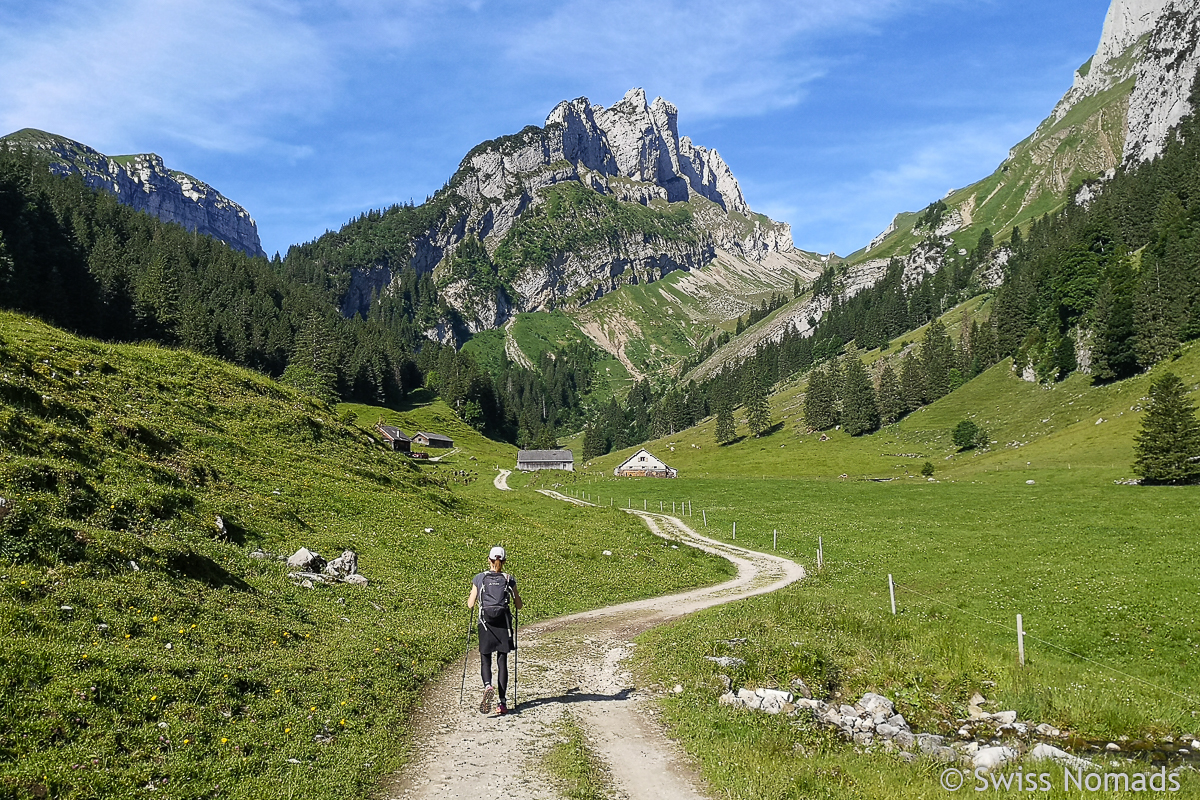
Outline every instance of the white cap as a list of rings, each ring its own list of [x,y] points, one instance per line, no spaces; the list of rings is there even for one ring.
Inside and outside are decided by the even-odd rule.
[[[506,560],[506,553],[504,548],[500,546],[496,546],[491,549],[489,553],[489,561],[494,560]]]

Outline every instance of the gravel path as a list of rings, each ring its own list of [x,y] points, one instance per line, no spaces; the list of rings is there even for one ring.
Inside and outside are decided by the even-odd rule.
[[[507,484],[507,479],[509,475],[511,475],[512,470],[501,469],[498,475],[495,477],[493,482],[496,489],[503,491],[511,491],[510,487]]]
[[[676,517],[633,510],[653,532],[727,558],[738,567],[737,577],[723,584],[670,596],[638,601],[545,621],[520,630],[517,704],[506,717],[480,715],[478,654],[472,649],[467,667],[467,694],[460,706],[461,663],[448,671],[430,687],[414,718],[413,760],[404,771],[386,780],[379,797],[398,800],[437,798],[506,798],[510,800],[557,800],[561,796],[540,763],[556,740],[555,725],[566,712],[583,728],[589,745],[605,762],[613,796],[630,800],[700,800],[708,797],[691,761],[664,733],[656,719],[651,692],[637,688],[622,661],[634,648],[633,638],[644,630],[703,608],[773,591],[805,577],[804,568],[788,559],[752,551],[702,537]],[[581,505],[592,505],[545,489],[549,497]]]

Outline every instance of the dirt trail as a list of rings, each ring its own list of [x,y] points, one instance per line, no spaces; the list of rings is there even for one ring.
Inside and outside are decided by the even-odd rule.
[[[479,665],[474,647],[468,662],[465,701],[459,705],[461,665],[448,670],[429,690],[415,716],[414,758],[407,768],[384,783],[379,796],[399,800],[434,798],[506,798],[510,800],[557,800],[560,796],[540,764],[557,739],[553,727],[566,711],[584,730],[590,746],[605,762],[615,796],[629,800],[701,800],[708,797],[689,758],[665,734],[654,716],[651,693],[637,688],[621,662],[634,649],[633,637],[649,628],[703,608],[773,591],[805,577],[804,568],[789,560],[705,538],[671,515],[632,511],[641,517],[654,533],[728,558],[738,569],[737,577],[723,584],[674,595],[628,603],[541,622],[520,631],[518,684],[508,691],[517,693],[517,704],[506,717],[479,714]],[[541,492],[551,497],[580,505],[593,505],[553,492]]]
[[[509,475],[511,475],[512,470],[501,469],[493,482],[496,489],[503,491],[512,491],[507,484],[507,479]]]

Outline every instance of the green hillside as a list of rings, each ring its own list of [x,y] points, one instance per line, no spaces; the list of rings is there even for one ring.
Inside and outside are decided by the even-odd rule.
[[[611,471],[632,449],[595,459],[583,476],[589,492],[620,505],[689,509],[685,522],[713,537],[742,545],[781,552],[809,567],[809,578],[774,595],[708,611],[645,635],[638,652],[644,681],[684,685],[684,693],[663,701],[666,718],[718,792],[737,798],[809,796],[939,796],[936,772],[833,744],[821,729],[717,706],[722,671],[741,686],[788,687],[797,677],[830,702],[852,702],[868,690],[888,695],[918,731],[947,732],[944,721],[963,717],[975,691],[996,702],[988,710],[1015,709],[1023,720],[1047,722],[1070,733],[1069,744],[1087,755],[1093,743],[1195,735],[1200,711],[1200,646],[1194,614],[1200,509],[1196,487],[1131,487],[1133,444],[1151,382],[1168,369],[1182,378],[1194,401],[1200,401],[1200,345],[1194,343],[1148,373],[1101,387],[1078,374],[1051,386],[1023,382],[1005,360],[941,399],[872,435],[851,438],[842,431],[811,433],[802,420],[805,380],[783,386],[771,399],[772,432],[760,438],[747,437],[743,408],[736,415],[740,440],[718,447],[713,420],[646,446],[680,472],[677,480],[615,479]],[[958,453],[950,431],[966,418],[990,431],[990,448]],[[1023,613],[1028,664],[1016,665],[1015,616]],[[723,670],[702,657],[726,654],[743,658],[746,665]],[[898,617],[889,610],[888,575],[895,577]],[[816,570],[817,541],[824,542],[825,570]],[[1195,779],[1184,783],[1184,796],[1198,796]],[[920,475],[926,461],[934,466],[932,479]],[[746,643],[729,642],[733,630]]]
[[[667,547],[636,520],[614,511],[601,516],[530,496],[500,506],[490,485],[495,463],[510,463],[515,449],[481,438],[440,403],[419,397],[399,411],[352,405],[335,409],[253,372],[184,351],[142,346],[113,346],[77,338],[26,317],[2,312],[0,319],[0,558],[0,797],[141,797],[151,787],[173,797],[362,797],[405,759],[404,722],[424,682],[461,654],[466,584],[493,543],[508,547],[527,602],[526,620],[722,580],[727,562]],[[352,548],[370,585],[297,586],[277,560],[250,558],[257,549],[286,556],[303,546],[330,558]],[[448,432],[459,448],[439,462],[419,466],[379,445],[369,429],[380,416],[409,426]],[[578,569],[611,549],[604,573]]]

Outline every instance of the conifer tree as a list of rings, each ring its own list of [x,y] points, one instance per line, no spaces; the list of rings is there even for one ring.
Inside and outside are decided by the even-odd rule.
[[[878,396],[878,402],[881,419],[884,424],[890,424],[899,420],[907,412],[901,393],[898,379],[890,363],[885,363],[880,373]]]
[[[767,387],[759,369],[751,367],[750,383],[747,387],[746,405],[748,430],[756,437],[760,436],[771,427],[770,413],[767,396]]]
[[[951,389],[950,371],[954,363],[953,352],[953,345],[943,323],[936,319],[928,328],[922,342],[921,351],[921,358],[925,381],[924,402],[930,403],[948,394]]]
[[[727,400],[722,400],[718,405],[716,418],[715,439],[718,444],[724,444],[731,441],[736,438],[736,428],[731,405]]]
[[[1145,483],[1164,484],[1193,483],[1200,479],[1200,420],[1180,378],[1173,373],[1167,372],[1153,384],[1141,431],[1135,438],[1135,470]]]
[[[924,384],[925,380],[921,363],[911,351],[903,357],[901,364],[900,387],[901,400],[906,413],[914,411],[922,406],[925,392]]]
[[[810,374],[804,405],[805,422],[813,430],[824,430],[834,427],[837,423],[837,411],[833,377],[822,368],[814,368]]]
[[[844,366],[842,416],[844,430],[852,436],[859,436],[877,430],[881,421],[874,388],[865,367],[858,358],[854,356],[847,358]]]

